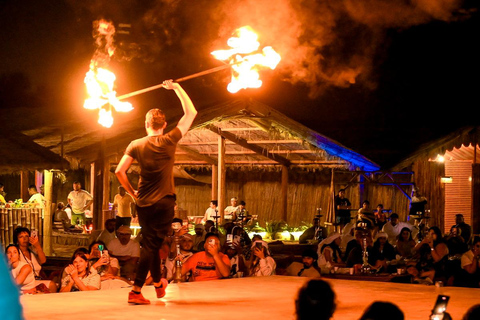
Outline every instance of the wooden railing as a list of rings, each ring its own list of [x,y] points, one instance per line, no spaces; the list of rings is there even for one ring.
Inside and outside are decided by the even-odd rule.
[[[13,234],[14,230],[19,226],[26,227],[31,231],[36,230],[38,234],[38,237],[42,243],[43,229],[43,220],[42,215],[44,210],[40,208],[8,208],[0,207],[0,243],[4,246],[14,243]]]

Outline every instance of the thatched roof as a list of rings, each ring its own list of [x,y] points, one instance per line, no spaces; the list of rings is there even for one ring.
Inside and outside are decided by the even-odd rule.
[[[18,172],[24,170],[28,170],[32,171],[36,170],[55,169],[69,168],[69,163],[63,159],[57,154],[48,149],[33,142],[31,138],[21,133],[10,130],[4,130],[0,129],[0,174]]]
[[[416,160],[421,158],[427,160],[432,160],[436,159],[437,155],[445,155],[448,159],[457,160],[473,160],[476,146],[477,157],[480,157],[480,149],[478,146],[480,139],[480,127],[465,127],[451,133],[441,138],[422,145],[419,149],[393,167],[393,171],[402,170],[409,167]]]
[[[219,134],[226,138],[226,154],[225,159],[227,167],[243,167],[268,168],[284,166],[319,169],[328,168],[339,168],[348,170],[377,171],[379,166],[361,155],[333,140],[298,123],[264,104],[251,100],[236,100],[200,110],[191,129],[180,142],[176,157],[176,164],[184,168],[194,168],[209,167],[217,162],[218,154],[218,138]],[[116,128],[107,129],[79,124],[69,127],[63,134],[63,143],[61,142],[59,128],[41,128],[26,132],[36,143],[60,155],[62,144],[65,157],[74,165],[85,166],[97,159],[101,151],[113,161],[120,158],[129,142],[145,135],[143,114],[135,117],[123,122],[115,123]],[[181,116],[181,107],[175,116],[170,114],[166,118],[171,118],[165,131],[167,132],[174,127]]]

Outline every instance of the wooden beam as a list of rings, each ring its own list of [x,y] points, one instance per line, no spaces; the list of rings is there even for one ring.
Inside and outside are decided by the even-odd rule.
[[[298,139],[294,139],[296,140],[247,140],[247,143],[252,144],[303,144],[304,142],[305,141]],[[215,141],[200,141],[196,142],[183,142],[179,145],[187,146],[194,145],[215,145],[218,143]],[[231,141],[227,141],[226,144],[230,145],[232,144],[236,144],[235,142]]]
[[[29,182],[29,172],[24,170],[22,170],[20,176],[20,191],[21,199],[23,199],[23,202],[27,202],[29,198],[28,190]]]
[[[198,160],[203,161],[212,165],[217,165],[217,161],[214,159],[205,155],[204,153],[200,153],[196,151],[185,146],[179,145],[177,145],[177,151],[178,149],[182,151],[186,154],[194,159]]]
[[[177,150],[176,154],[186,154],[190,155],[194,158],[198,154],[198,158],[209,154],[211,155],[215,155],[219,153],[215,152],[198,152],[194,150],[190,149],[188,150],[192,151],[192,153],[185,151],[187,147],[178,147],[184,152],[178,152]],[[269,152],[272,154],[313,154],[315,153],[309,150],[273,150]],[[256,154],[258,153],[251,150],[241,150],[239,151],[226,151],[225,154],[228,155],[235,155],[252,154]],[[211,158],[211,160],[215,162],[216,164],[216,161]]]
[[[225,156],[225,138],[219,134],[218,139],[218,148],[219,152],[218,159],[218,202],[219,213],[222,223],[224,220],[224,209],[226,206],[226,179]]]
[[[282,217],[283,221],[288,222],[288,209],[287,211],[288,205],[288,167],[286,166],[282,166],[281,185],[281,205]]]
[[[212,131],[225,138],[236,143],[237,144],[242,146],[270,159],[288,167],[290,166],[290,161],[287,159],[278,155],[276,156],[272,154],[267,150],[254,144],[249,144],[245,139],[237,137],[235,135],[228,132],[224,132],[219,128],[210,124],[207,128]]]
[[[212,165],[212,187],[211,200],[218,200],[218,165]]]

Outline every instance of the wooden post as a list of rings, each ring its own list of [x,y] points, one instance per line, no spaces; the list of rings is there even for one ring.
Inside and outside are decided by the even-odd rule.
[[[20,197],[24,200],[22,201],[27,202],[29,198],[28,190],[29,182],[29,172],[27,171],[21,171],[20,178]]]
[[[480,164],[475,162],[472,166],[472,184],[471,182],[472,188],[472,224],[471,222],[473,234],[480,234]]]
[[[282,165],[281,184],[281,206],[282,218],[285,222],[289,223],[288,218],[287,206],[288,202],[288,167],[284,165]]]
[[[219,135],[218,140],[218,199],[218,203],[219,215],[221,216],[221,220],[224,221],[224,212],[226,201],[226,180],[225,157],[225,138]]]
[[[212,185],[211,200],[218,200],[218,166],[216,165],[212,165]]]
[[[53,186],[53,173],[48,170],[44,170],[44,188],[45,198],[46,202],[44,210],[43,226],[43,249],[46,256],[51,256],[53,252],[52,243],[52,208]]]

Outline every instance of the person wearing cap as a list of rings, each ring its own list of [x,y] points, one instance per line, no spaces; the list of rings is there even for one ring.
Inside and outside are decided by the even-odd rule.
[[[322,276],[316,267],[318,258],[318,254],[314,250],[309,248],[310,249],[305,249],[302,253],[302,263],[294,261],[287,267],[286,272],[286,276],[296,276],[314,278],[318,278]]]
[[[192,247],[193,252],[197,252],[202,250],[204,249],[200,247],[200,245],[205,239],[206,232],[205,231],[205,227],[203,224],[199,223],[198,222],[195,226],[195,234],[193,237],[193,249]]]
[[[165,262],[165,267],[167,270],[167,280],[173,280],[175,274],[176,268],[176,261],[179,259],[182,265],[194,254],[192,248],[193,250],[193,241],[194,237],[190,234],[186,233],[179,237],[178,242],[179,243],[180,255],[170,256]],[[182,282],[187,282],[191,276],[191,272],[186,274],[182,275]]]
[[[386,233],[388,237],[388,242],[393,245],[397,244],[396,243],[397,238],[400,234],[402,229],[406,227],[410,229],[412,232],[412,237],[415,238],[418,232],[418,229],[414,227],[414,226],[407,222],[403,222],[399,221],[399,217],[397,213],[392,213],[389,218],[389,221],[385,223],[381,231]]]
[[[224,218],[225,222],[230,221],[236,221],[238,213],[239,213],[238,200],[236,197],[234,197],[230,199],[230,206],[227,206],[224,210]]]
[[[271,257],[267,242],[262,240],[258,240],[253,242],[251,246],[252,250],[252,254],[249,261],[247,263],[249,276],[268,276],[275,275],[276,265],[275,260]]]
[[[117,238],[110,241],[108,245],[110,255],[118,259],[120,266],[121,276],[126,278],[130,280],[134,280],[137,269],[137,265],[140,257],[140,247],[139,243],[131,238],[132,230],[127,226],[120,226],[117,231]]]
[[[318,257],[318,266],[322,273],[329,273],[331,268],[335,266],[344,266],[344,262],[342,257],[342,253],[340,249],[341,239],[341,233],[334,232],[321,242],[319,243],[317,251]]]

